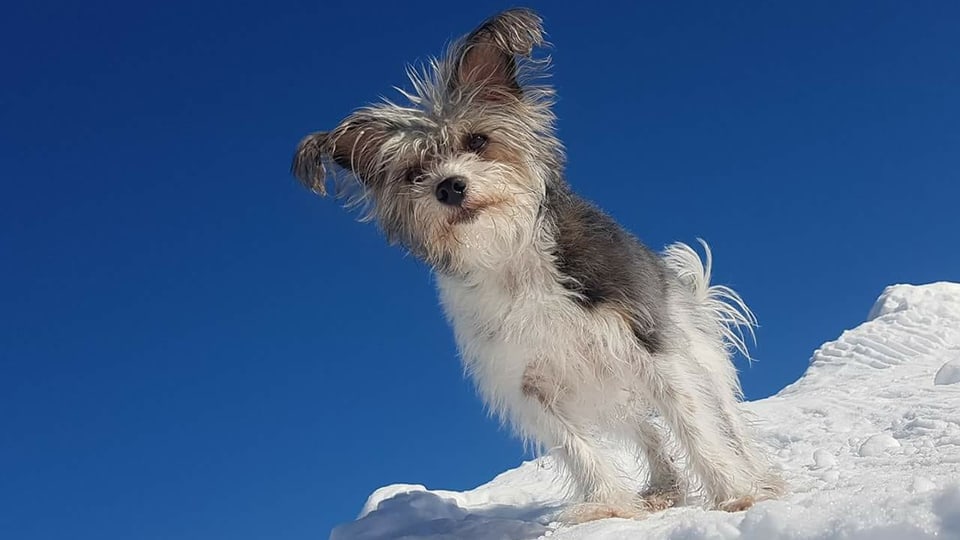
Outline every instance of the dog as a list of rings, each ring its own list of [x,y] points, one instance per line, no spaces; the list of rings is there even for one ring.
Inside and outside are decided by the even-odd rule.
[[[488,407],[525,440],[556,451],[571,478],[576,499],[563,518],[574,523],[606,517],[637,517],[684,502],[688,490],[696,486],[709,507],[735,512],[783,492],[782,481],[751,439],[749,423],[738,409],[742,394],[731,356],[735,349],[747,355],[745,340],[757,322],[738,294],[726,287],[710,285],[711,253],[703,240],[704,258],[681,242],[656,255],[595,206],[576,195],[564,179],[565,152],[554,130],[553,90],[543,82],[549,61],[532,57],[534,50],[544,45],[541,19],[530,9],[510,9],[490,18],[420,70],[408,69],[412,90],[402,91],[403,104],[386,101],[356,110],[331,131],[310,134],[301,141],[293,159],[292,173],[316,193],[326,195],[326,170],[335,170],[336,195],[364,208],[363,217],[376,220],[389,242],[403,247],[433,268],[442,305],[452,326],[463,362]],[[625,441],[638,447],[650,471],[646,489],[631,488],[608,454],[607,440]]]

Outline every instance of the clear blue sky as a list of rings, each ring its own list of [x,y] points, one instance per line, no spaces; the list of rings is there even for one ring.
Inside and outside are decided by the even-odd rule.
[[[335,523],[352,519],[371,490],[397,481],[458,490],[474,486],[521,461],[522,448],[486,416],[461,370],[426,268],[383,242],[375,228],[301,188],[286,172],[298,138],[312,130],[330,128],[349,111],[403,83],[404,64],[433,53],[507,3],[317,2],[40,2],[5,4],[0,17],[0,411],[0,537],[12,539],[323,539]],[[632,7],[543,1],[539,7],[552,41],[561,135],[569,148],[569,181],[653,247],[704,236],[715,248],[718,279],[738,288],[762,321],[754,366],[740,365],[748,398],[769,396],[800,375],[814,347],[861,321],[884,285],[960,278],[960,4],[953,2],[640,3]]]

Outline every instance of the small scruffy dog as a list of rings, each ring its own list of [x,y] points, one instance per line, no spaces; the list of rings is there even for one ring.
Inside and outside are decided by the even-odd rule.
[[[557,451],[568,470],[581,502],[569,508],[564,519],[575,522],[612,516],[635,517],[680,503],[689,485],[669,450],[676,445],[682,453],[684,468],[693,473],[709,505],[733,512],[781,492],[781,481],[754,446],[737,405],[742,392],[730,356],[735,349],[745,352],[742,329],[752,330],[754,316],[732,289],[709,285],[711,256],[705,243],[705,264],[687,244],[673,244],[661,255],[654,254],[602,212],[572,192],[564,179],[564,151],[554,132],[553,91],[540,80],[548,62],[529,58],[535,47],[543,45],[541,19],[532,11],[514,8],[488,20],[421,71],[410,71],[413,91],[401,91],[408,103],[401,105],[387,101],[357,110],[331,131],[310,134],[298,145],[292,173],[318,194],[325,194],[325,169],[332,164],[340,168],[336,193],[364,206],[392,242],[403,246],[434,268],[441,302],[452,324],[463,361],[488,406],[527,440]],[[649,487],[637,494],[604,451],[608,440],[626,440],[640,448],[649,467]],[[663,430],[668,427],[676,444],[668,444]]]

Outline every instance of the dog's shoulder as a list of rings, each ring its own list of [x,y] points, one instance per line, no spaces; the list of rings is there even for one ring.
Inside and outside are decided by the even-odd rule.
[[[653,352],[661,346],[657,330],[664,318],[664,306],[667,300],[667,272],[660,257],[643,244],[608,215],[563,184],[548,186],[544,206],[544,216],[553,233],[555,246],[554,258],[559,274],[570,279],[564,282],[564,286],[576,293],[581,304],[588,309],[611,307],[620,311],[635,323],[635,334],[647,349]]]

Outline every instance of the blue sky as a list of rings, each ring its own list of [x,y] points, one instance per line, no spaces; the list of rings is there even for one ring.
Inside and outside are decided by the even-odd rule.
[[[324,538],[334,524],[353,517],[371,490],[394,481],[461,490],[482,483],[522,459],[522,447],[488,418],[462,373],[426,268],[383,242],[375,228],[301,188],[286,172],[297,140],[309,131],[331,127],[351,110],[403,83],[404,64],[434,53],[507,3],[315,2],[107,2],[37,2],[4,6],[0,24],[0,182],[0,509],[0,537],[21,539],[279,539]],[[553,50],[560,133],[568,148],[570,182],[654,248],[703,236],[716,250],[716,278],[739,289],[761,319],[755,365],[739,364],[748,398],[769,396],[800,375],[814,347],[861,321],[885,284],[960,279],[960,32],[960,3],[873,2],[786,3],[646,2],[631,6],[540,2]]]

